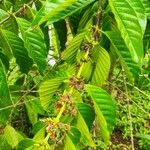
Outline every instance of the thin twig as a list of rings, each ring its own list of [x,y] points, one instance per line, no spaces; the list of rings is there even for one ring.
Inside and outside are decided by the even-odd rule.
[[[130,103],[129,95],[127,87],[126,78],[124,73],[124,69],[123,72],[123,78],[124,82],[125,90],[127,96],[127,100],[128,112],[129,117],[128,115],[129,118],[130,128],[131,144],[132,150],[135,150],[134,145],[133,131],[132,120],[131,112]]]
[[[125,93],[119,88],[112,83],[108,81],[106,82],[109,84],[110,84],[116,89],[120,92],[125,96],[127,97],[127,94]],[[133,100],[132,99],[128,99],[131,101],[140,109],[146,114],[148,113],[140,106]]]

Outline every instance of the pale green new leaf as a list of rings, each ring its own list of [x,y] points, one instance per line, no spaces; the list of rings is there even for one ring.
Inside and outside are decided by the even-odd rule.
[[[63,0],[59,0],[51,1],[47,0],[45,3],[45,4],[37,14],[34,21],[33,20],[33,25],[37,24],[41,24],[46,21],[48,20],[49,21],[48,24],[51,24],[59,20],[66,18],[66,17],[71,15],[80,9],[81,9],[88,5],[94,1],[96,0],[67,0],[68,1]]]
[[[119,57],[122,65],[124,68],[129,78],[130,79],[134,77],[137,77],[139,72],[139,67],[137,63],[133,61],[130,53],[123,40],[120,34],[116,32],[110,31],[112,32],[107,31],[109,32],[104,32],[105,34],[109,39],[114,47],[115,51]]]
[[[5,30],[1,30],[1,32],[0,32],[3,38],[0,42],[0,44],[5,54],[5,50],[7,55],[9,58],[9,54],[11,51],[16,59],[16,63],[19,65],[20,69],[21,72],[26,73],[29,71],[32,66],[33,62],[31,58],[28,55],[28,53],[25,47],[24,48],[24,44],[23,42],[17,35],[12,32]],[[6,52],[9,51],[8,53]]]
[[[11,108],[9,108],[9,106],[13,105],[13,102],[10,96],[10,95],[7,82],[6,78],[6,74],[4,70],[4,68],[0,59],[0,123],[6,123],[8,121],[10,113],[11,113]],[[5,108],[6,106],[6,110]]]
[[[68,135],[66,135],[64,146],[64,150],[76,150],[76,148],[72,141]]]
[[[134,61],[138,62],[140,64],[142,63],[143,53],[143,45],[142,40],[146,26],[146,13],[142,3],[140,0],[109,0],[109,4],[114,15],[119,29],[124,40],[129,50]]]
[[[19,142],[19,139],[18,134],[12,126],[8,125],[7,125],[4,130],[4,134],[6,141],[7,139],[8,144],[9,144],[13,147],[11,148],[15,148]]]
[[[95,112],[97,116],[97,120],[98,119],[101,131],[102,137],[106,144],[108,144],[110,136],[110,132],[111,134],[113,129],[114,128],[116,116],[116,108],[115,103],[111,96],[104,90],[96,86],[92,85],[87,85],[86,84],[85,89],[88,93],[91,98],[92,98],[94,105]]]
[[[86,32],[87,31],[83,31],[83,32],[76,35],[72,40],[69,45],[62,53],[62,59],[69,63],[74,63],[76,60],[76,58],[78,50],[80,50],[81,45],[84,39]]]
[[[44,40],[44,36],[40,28],[39,27],[31,28],[30,29],[31,24],[30,22],[26,20],[21,18],[17,18],[16,20],[17,20],[22,36],[25,44],[25,48],[26,47],[28,51],[30,56],[32,57],[34,61],[37,65],[41,73],[42,72],[45,70],[46,66],[46,62],[48,51],[46,47],[45,41]]]
[[[103,48],[99,46],[101,45],[96,45],[93,50],[93,58],[95,65],[94,72],[92,78],[91,83],[95,85],[102,86],[104,82],[107,78],[109,73],[110,65],[110,58],[108,52]]]
[[[78,128],[81,133],[81,137],[82,141],[83,142],[85,146],[89,146],[94,147],[95,145],[95,143],[93,141],[90,133],[87,125],[86,124],[86,123],[83,118],[81,114],[80,113],[79,111],[78,114],[78,115],[76,127]]]
[[[46,81],[42,83],[39,89],[39,92],[41,104],[44,109],[44,110],[48,110],[49,104],[51,103],[51,99],[52,97],[59,87],[63,82],[64,79],[65,81],[65,78],[61,78],[62,77],[58,78],[52,79]]]

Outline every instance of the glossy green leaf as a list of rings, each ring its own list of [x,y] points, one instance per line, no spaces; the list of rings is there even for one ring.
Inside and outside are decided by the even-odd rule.
[[[62,59],[69,63],[74,63],[76,60],[77,53],[80,48],[85,36],[86,32],[87,31],[85,31],[81,33],[76,35],[72,40],[69,45],[62,53]]]
[[[109,39],[114,47],[115,51],[119,57],[122,65],[124,68],[130,80],[131,79],[134,77],[137,77],[139,73],[139,67],[137,63],[133,61],[130,53],[123,40],[120,34],[116,32],[105,32],[105,34]]]
[[[16,59],[16,61],[20,68],[21,72],[26,73],[29,71],[33,63],[32,59],[28,56],[28,53],[25,47],[24,48],[24,44],[23,42],[17,35],[12,32],[5,30],[1,30],[1,32],[0,32],[3,38],[0,42],[0,44],[4,52],[7,51],[9,51],[8,53],[6,52],[6,53],[9,58],[9,54],[11,51]]]
[[[95,119],[95,113],[92,107],[86,104],[82,103],[77,103],[77,107],[80,113],[84,119],[90,131],[93,125],[93,123]]]
[[[88,127],[81,114],[80,113],[79,111],[78,114],[78,115],[76,127],[78,128],[81,133],[81,139],[85,146],[89,146],[94,147],[95,145],[92,139],[91,134],[89,131]]]
[[[79,130],[77,128],[73,127],[71,127],[71,129],[69,133],[68,134],[68,135],[72,141],[75,145],[79,144],[81,138],[81,134]]]
[[[9,106],[13,105],[13,102],[10,96],[10,95],[7,82],[6,78],[6,74],[4,70],[4,68],[0,59],[0,123],[6,123],[9,118],[9,116],[11,112],[11,108],[9,108]]]
[[[101,45],[96,45],[93,50],[93,58],[95,65],[94,69],[91,83],[95,85],[102,86],[104,82],[107,78],[109,73],[110,65],[110,58],[108,52],[103,48],[99,46]]]
[[[37,14],[35,20],[33,21],[33,25],[37,24],[41,24],[46,21],[49,20],[48,25],[58,21],[59,20],[66,18],[66,17],[71,15],[80,9],[81,9],[88,5],[94,1],[96,0],[85,0],[87,1],[79,0],[73,0],[63,1],[65,0],[61,1],[59,0],[53,1],[49,1],[47,0],[45,4]]]
[[[146,13],[142,3],[140,0],[109,0],[109,4],[114,15],[119,29],[124,40],[129,50],[134,61],[139,62],[137,63],[141,64],[143,56],[143,45],[142,40],[143,36],[146,26]]]
[[[25,48],[26,47],[28,51],[30,56],[32,57],[34,61],[37,65],[41,73],[42,72],[45,70],[46,66],[46,61],[48,52],[48,48],[47,50],[46,45],[44,40],[44,36],[42,32],[39,27],[31,28],[30,29],[31,24],[30,22],[26,20],[21,18],[17,18],[17,20],[23,39],[25,44]]]
[[[50,108],[48,108],[51,101],[51,99],[53,95],[57,90],[59,87],[63,82],[63,80],[66,78],[54,78],[56,79],[51,79],[42,83],[39,89],[39,92],[41,104],[44,109],[44,110],[48,110]]]
[[[110,136],[110,132],[111,134],[113,129],[114,128],[116,116],[116,108],[115,103],[111,96],[104,90],[96,86],[92,85],[87,85],[86,84],[85,89],[88,93],[91,98],[92,98],[94,105],[95,112],[97,116],[97,118],[99,122],[100,127],[103,140],[108,144]]]

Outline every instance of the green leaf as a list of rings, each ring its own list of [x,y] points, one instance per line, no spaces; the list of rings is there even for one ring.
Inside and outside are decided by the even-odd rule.
[[[78,115],[76,127],[78,128],[81,133],[82,137],[81,135],[82,141],[83,142],[85,146],[89,146],[94,147],[95,145],[92,139],[92,135],[90,133],[87,125],[86,124],[86,123],[83,118],[81,114],[80,113],[79,111],[78,114]]]
[[[9,91],[7,82],[6,78],[6,74],[4,70],[4,68],[0,60],[0,123],[6,123],[9,118],[9,116],[11,112],[11,108],[8,108],[12,105],[13,105],[12,99],[11,99]],[[6,106],[6,110],[5,108]]]
[[[2,24],[2,28],[6,30],[8,30],[16,34],[18,34],[18,26],[15,18],[11,16],[9,19]]]
[[[92,128],[95,117],[95,113],[92,107],[86,104],[82,103],[77,103],[77,107],[79,111],[84,119],[90,131]]]
[[[146,26],[146,13],[142,3],[140,0],[109,0],[109,3],[112,11],[115,17],[118,27],[125,42],[129,50],[134,61],[138,62],[140,64],[142,63],[143,53],[143,45],[142,40]]]
[[[76,148],[71,139],[68,135],[66,135],[64,147],[64,150],[76,150]]]
[[[9,125],[7,125],[4,130],[4,134],[6,141],[7,139],[8,144],[9,144],[13,147],[11,148],[15,148],[19,142],[18,134],[15,130],[14,128]]]
[[[92,60],[88,60],[90,61],[85,62],[83,67],[82,72],[81,74],[83,78],[84,78],[86,82],[90,82],[89,81],[91,78],[91,76],[93,72],[93,65],[94,67]]]
[[[0,146],[1,150],[11,150],[11,146],[10,146],[5,138],[6,137],[2,134],[0,134]]]
[[[137,63],[133,61],[130,53],[123,40],[120,34],[116,32],[110,31],[112,32],[106,32],[104,33],[109,39],[114,47],[115,51],[119,57],[122,65],[124,68],[130,80],[131,79],[134,77],[137,77],[139,73],[139,67]]]
[[[0,20],[1,22],[4,18],[8,17],[9,14],[4,10],[2,9],[0,9]]]
[[[78,31],[83,30],[81,29],[85,28],[86,25],[91,18],[91,16],[95,15],[96,11],[97,13],[98,7],[98,2],[95,2],[92,7],[91,5],[87,8],[86,8],[84,13],[79,23],[78,27]]]
[[[45,123],[41,121],[39,121],[35,124],[34,125],[32,129],[32,133],[35,135],[39,130],[45,126]]]
[[[147,52],[148,49],[149,51],[150,47],[150,23],[147,23],[147,27],[144,35],[143,42],[145,52]]]
[[[142,0],[143,4],[143,5],[145,8],[147,15],[149,21],[150,19],[150,1],[148,0]]]
[[[17,18],[17,20],[22,36],[25,43],[25,47],[26,47],[28,51],[30,56],[32,57],[34,61],[37,65],[41,73],[42,72],[44,71],[46,67],[46,63],[47,63],[46,61],[48,52],[48,48],[47,50],[46,45],[44,40],[44,36],[42,32],[39,27],[31,28],[30,29],[31,24],[30,22],[26,20],[21,18]]]
[[[94,73],[93,74],[91,83],[98,86],[102,86],[104,82],[107,78],[109,73],[110,65],[110,58],[108,52],[103,48],[99,46],[101,45],[96,45],[93,50],[93,58],[95,65]]]
[[[37,24],[41,24],[46,21],[49,20],[48,25],[58,21],[58,20],[65,19],[66,17],[71,15],[80,9],[81,9],[88,5],[94,1],[96,0],[85,0],[87,1],[79,0],[72,0],[64,1],[56,0],[52,2],[47,0],[45,4],[37,14],[34,21],[33,20],[33,25]]]
[[[77,53],[80,48],[85,36],[86,32],[87,31],[83,31],[83,32],[76,35],[72,40],[69,45],[62,53],[62,59],[66,61],[67,62],[72,64],[73,63],[76,61],[76,57]]]
[[[69,133],[68,134],[68,135],[74,144],[77,145],[80,141],[81,137],[81,133],[80,132],[77,128],[73,127],[71,127],[71,129]]]
[[[95,112],[97,116],[97,120],[98,119],[101,131],[102,137],[106,144],[108,144],[110,136],[109,134],[111,133],[113,129],[115,124],[116,114],[116,108],[114,100],[112,98],[107,92],[100,88],[96,86],[92,85],[86,85],[85,88],[91,98],[92,98],[94,105]]]
[[[51,99],[53,95],[59,87],[63,82],[65,79],[66,78],[61,78],[62,77],[58,78],[52,79],[46,81],[42,83],[39,89],[39,92],[41,104],[44,109],[44,110],[48,110],[49,109],[49,105],[51,101]]]
[[[65,20],[61,20],[59,21],[54,23],[54,27],[58,37],[60,45],[60,50],[62,51],[66,48],[65,44],[66,46],[67,38],[67,26]]]
[[[29,147],[34,145],[35,143],[35,141],[31,139],[27,138],[23,139],[23,140],[19,142],[17,150],[24,150]]]
[[[8,57],[1,52],[1,49],[0,52],[0,58],[6,69],[7,71],[9,68],[9,61]]]
[[[14,56],[16,59],[17,64],[20,66],[20,71],[24,73],[27,73],[31,67],[33,63],[32,59],[28,56],[28,53],[25,47],[24,46],[23,42],[17,35],[12,32],[5,30],[1,30],[1,34],[3,38],[0,43],[1,46],[4,52],[7,51],[12,52]],[[9,53],[7,53],[7,56],[9,56]],[[3,43],[4,41],[4,45]]]
[[[43,141],[45,137],[45,129],[46,127],[45,126],[39,130],[35,135],[33,138],[35,141]]]
[[[32,125],[33,125],[37,122],[38,118],[38,114],[34,111],[33,106],[32,107],[31,103],[27,102],[27,101],[26,99],[25,104],[28,116],[29,119]]]

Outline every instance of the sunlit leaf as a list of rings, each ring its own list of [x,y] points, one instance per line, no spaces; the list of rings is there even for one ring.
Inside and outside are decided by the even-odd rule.
[[[86,87],[85,88],[91,98],[92,98],[94,105],[95,112],[97,116],[97,118],[99,122],[100,127],[103,140],[108,144],[109,143],[110,133],[112,133],[113,127],[114,129],[116,114],[116,110],[115,103],[111,96],[104,90],[96,86],[90,85],[86,85]]]
[[[143,56],[143,44],[142,40],[146,26],[146,13],[142,3],[140,0],[109,0],[109,3],[112,11],[115,17],[118,27],[125,42],[130,52],[133,59],[140,64],[141,64]]]

